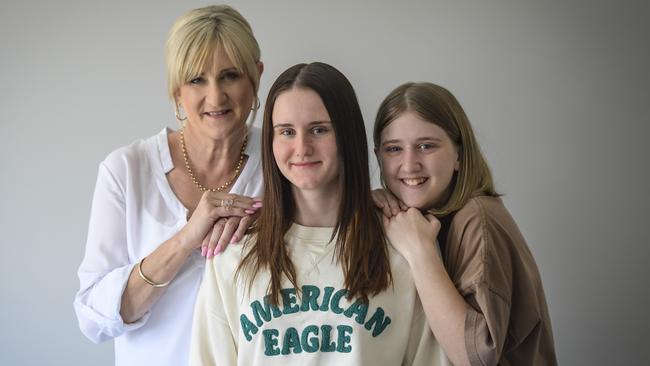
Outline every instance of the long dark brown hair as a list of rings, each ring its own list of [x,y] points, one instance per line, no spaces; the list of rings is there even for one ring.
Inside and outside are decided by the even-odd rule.
[[[262,153],[264,184],[263,206],[259,218],[253,226],[249,238],[244,245],[246,254],[237,270],[237,275],[245,272],[249,290],[259,271],[268,270],[271,276],[268,292],[271,303],[278,305],[283,276],[291,282],[295,289],[299,291],[296,272],[284,242],[284,236],[295,218],[296,209],[290,183],[281,173],[274,158],[272,147],[274,134],[272,116],[276,99],[282,93],[297,87],[310,89],[318,94],[329,114],[335,134],[340,168],[338,183],[342,194],[338,210],[338,217],[333,236],[337,235],[335,255],[343,270],[345,287],[348,291],[348,299],[358,298],[364,301],[386,289],[392,282],[386,239],[380,218],[371,198],[366,134],[362,114],[353,87],[344,75],[332,66],[322,63],[297,64],[281,74],[270,89],[264,111],[262,137]]]

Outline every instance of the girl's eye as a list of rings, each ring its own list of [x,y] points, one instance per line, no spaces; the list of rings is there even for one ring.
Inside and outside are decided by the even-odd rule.
[[[428,143],[422,143],[417,146],[418,149],[422,151],[428,151],[433,149],[436,147],[432,144]]]
[[[322,134],[328,132],[328,129],[325,127],[320,126],[312,128],[312,134],[317,135]]]
[[[295,134],[295,132],[291,129],[283,129],[279,131],[279,134],[283,136],[291,136]]]
[[[397,146],[389,146],[391,145],[384,147],[384,151],[388,153],[393,153],[401,151],[401,147]]]

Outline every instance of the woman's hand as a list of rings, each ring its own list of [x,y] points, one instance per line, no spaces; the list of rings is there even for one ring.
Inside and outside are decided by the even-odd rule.
[[[433,255],[438,256],[436,248],[436,240],[440,230],[441,226],[440,222],[432,215],[423,216],[419,210],[414,208],[410,208],[406,211],[397,213],[393,218],[384,217],[383,220],[385,230],[388,238],[395,249],[410,262],[419,256],[429,256]]]
[[[219,192],[211,192],[209,191],[204,193],[188,222],[178,234],[182,245],[188,249],[193,249],[201,247],[207,237],[210,242],[212,230],[219,219],[233,217],[242,218],[256,213],[258,208],[261,207],[261,200],[234,194]]]
[[[373,200],[376,206],[381,209],[385,217],[390,218],[398,214],[400,212],[405,211],[409,208],[389,191],[384,189],[376,189],[371,192]]]
[[[230,244],[238,242],[242,239],[251,224],[259,213],[259,210],[253,214],[241,217],[235,216],[219,218],[213,228],[211,233],[205,237],[201,249],[202,255],[209,259],[224,251],[226,247]],[[253,206],[256,209],[262,206],[261,199],[255,199]]]

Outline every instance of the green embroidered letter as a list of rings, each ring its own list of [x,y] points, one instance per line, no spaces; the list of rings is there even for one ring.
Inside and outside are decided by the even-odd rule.
[[[278,342],[277,338],[279,334],[278,329],[266,329],[261,333],[263,333],[265,346],[265,356],[274,356],[280,354],[280,350],[278,346]]]
[[[391,323],[391,318],[387,316],[384,318],[385,313],[381,307],[379,306],[369,321],[365,325],[365,329],[369,330],[374,327],[372,332],[372,336],[375,337],[382,333],[387,326]]]
[[[280,310],[275,306],[270,305],[268,294],[264,298],[264,306],[257,300],[250,304],[252,311],[258,327],[262,326],[264,320],[267,322],[271,320],[272,314],[274,318],[278,318],[281,314]]]
[[[310,325],[305,327],[302,333],[301,338],[301,344],[304,351],[308,353],[313,353],[318,351],[319,345],[319,341],[318,337],[319,331],[318,327],[314,325]],[[315,336],[309,337],[309,333],[314,333]]]
[[[349,326],[344,325],[337,326],[338,335],[337,344],[338,342],[337,352],[342,353],[351,353],[352,347],[348,344],[351,340],[350,334],[353,332],[353,328]]]
[[[301,311],[304,312],[308,311],[311,307],[311,310],[315,311],[319,309],[317,302],[318,297],[320,294],[320,290],[318,287],[310,285],[302,285],[302,298]]]
[[[327,325],[322,325],[321,327],[322,335],[321,352],[334,352],[336,349],[336,343],[334,342],[330,342],[330,338],[332,327],[333,326]]]
[[[324,295],[322,303],[320,309],[320,311],[325,312],[329,310],[329,303],[334,289],[335,288],[327,286],[329,287],[325,287]]]
[[[293,352],[294,354],[301,353],[302,351],[300,340],[298,333],[296,329],[291,327],[286,330],[284,337],[282,352],[283,355],[287,355]]]
[[[240,318],[240,322],[242,329],[243,332],[247,341],[251,341],[252,337],[251,333],[252,334],[256,334],[258,330],[258,328],[247,318],[245,314],[241,314]]]
[[[348,291],[346,289],[342,289],[338,291],[337,291],[332,298],[331,305],[331,310],[336,314],[340,314],[344,311],[343,310],[340,306],[340,302],[341,298],[347,296]]]
[[[293,288],[287,288],[285,289],[280,289],[281,293],[283,302],[283,314],[290,314],[297,313],[300,309],[296,302],[296,290]]]
[[[355,321],[359,324],[363,325],[365,321],[367,315],[368,309],[368,304],[359,299],[358,299],[345,310],[344,315],[350,318],[356,313]]]

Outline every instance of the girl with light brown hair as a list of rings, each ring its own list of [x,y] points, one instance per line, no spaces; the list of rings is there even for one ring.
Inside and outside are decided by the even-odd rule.
[[[535,261],[520,231],[496,192],[490,171],[474,135],[469,120],[456,98],[446,88],[430,83],[407,83],[398,87],[385,98],[378,110],[373,137],[385,187],[396,196],[399,203],[386,194],[384,204],[384,226],[390,242],[405,258],[412,274],[431,329],[452,362],[457,365],[557,365],[549,315],[540,277]]]

